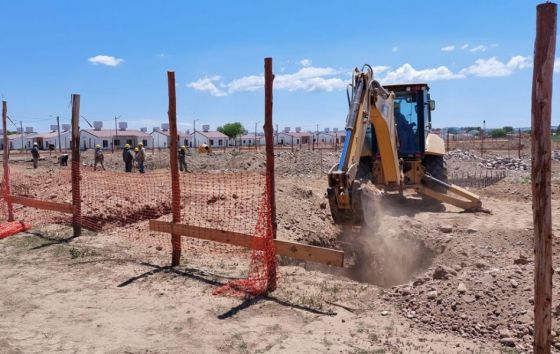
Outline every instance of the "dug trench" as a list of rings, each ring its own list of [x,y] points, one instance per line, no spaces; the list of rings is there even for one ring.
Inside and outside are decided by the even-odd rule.
[[[429,235],[430,231],[423,228],[421,224],[412,222],[408,217],[418,211],[439,209],[433,203],[429,203],[417,198],[398,198],[388,196],[371,201],[369,211],[373,211],[367,226],[355,227],[349,226],[341,227],[335,242],[330,246],[342,249],[345,254],[344,268],[327,267],[320,265],[306,265],[306,268],[320,271],[333,275],[348,278],[358,282],[371,284],[384,288],[389,288],[407,283],[426,272],[432,265],[435,256],[445,251],[445,246],[440,243],[418,235]]]

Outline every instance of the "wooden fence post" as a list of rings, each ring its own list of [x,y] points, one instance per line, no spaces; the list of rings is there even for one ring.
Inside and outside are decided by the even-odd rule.
[[[181,223],[180,189],[179,173],[178,169],[177,144],[176,139],[170,139],[170,162],[171,174],[172,196],[172,219],[173,223]],[[177,136],[176,107],[175,74],[172,70],[167,72],[168,84],[168,90],[169,102],[168,113],[170,136]],[[181,237],[179,234],[171,233],[172,251],[172,266],[176,266],[180,264],[181,254]]]
[[[270,206],[273,231],[273,238],[276,239],[277,228],[276,215],[275,190],[274,150],[272,117],[273,113],[273,85],[274,75],[272,69],[272,58],[265,58],[265,122],[263,127],[265,135],[266,151],[266,173],[269,180],[270,196]]]
[[[521,131],[519,127],[518,130],[518,158],[521,159]]]
[[[552,289],[552,249],[551,244],[552,238],[551,215],[551,116],[553,73],[555,56],[557,5],[552,3],[545,3],[537,6],[536,34],[534,54],[531,115],[532,125],[531,133],[532,171],[532,197],[533,207],[535,267],[534,272],[534,353],[551,353],[551,311]]]
[[[80,181],[81,177],[80,170],[80,134],[79,130],[80,108],[80,94],[72,94],[72,113],[71,117],[72,131],[72,161],[71,165],[72,191],[73,216],[72,220],[73,226],[73,236],[76,237],[80,236],[81,232],[81,192],[80,187],[81,183]]]
[[[13,206],[11,198],[9,171],[9,141],[7,131],[7,101],[2,101],[2,113],[3,135],[3,175],[3,197],[6,201],[8,214],[8,221],[14,221]]]
[[[272,228],[272,238],[276,240],[277,228],[275,194],[275,178],[274,155],[273,128],[272,120],[273,110],[273,84],[274,76],[272,68],[272,58],[264,58],[265,80],[265,120],[263,128],[265,136],[266,150],[266,174],[270,213],[270,220]],[[277,286],[277,265],[276,254],[270,259],[271,263],[266,263],[268,278],[267,291],[274,291]]]

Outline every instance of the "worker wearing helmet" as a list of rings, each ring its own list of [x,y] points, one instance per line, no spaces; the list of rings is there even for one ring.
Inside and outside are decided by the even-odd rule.
[[[40,157],[38,146],[38,144],[36,141],[33,145],[33,147],[31,150],[32,157],[33,161],[33,168],[35,168],[35,170],[38,166],[38,161]]]
[[[100,145],[98,144],[97,143],[95,147],[94,160],[94,171],[98,170],[97,169],[97,165],[100,164],[101,164],[102,169],[105,171],[104,162],[104,155]]]
[[[123,160],[125,164],[125,172],[132,172],[132,166],[134,158],[134,156],[131,150],[130,151],[130,146],[129,144],[125,144],[123,152]]]
[[[139,143],[138,146],[138,150],[139,150],[136,156],[136,160],[138,164],[138,169],[140,173],[144,173],[145,172],[144,168],[145,158],[146,157],[145,150],[143,146],[143,143]]]
[[[179,164],[180,171],[184,171],[187,172],[187,166],[186,159],[187,149],[185,145],[182,145],[179,150],[178,152],[178,156]]]

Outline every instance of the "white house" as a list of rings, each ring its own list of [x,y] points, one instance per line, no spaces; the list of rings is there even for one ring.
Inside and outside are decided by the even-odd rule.
[[[237,139],[238,143],[242,146],[255,146],[255,141],[259,146],[264,145],[264,136],[261,136],[257,135],[255,139],[255,134],[246,134],[241,136]]]
[[[166,148],[170,146],[171,141],[170,137],[169,130],[154,129],[154,131],[150,134],[153,139],[153,146],[156,148]],[[189,131],[183,132],[185,133],[178,132],[178,141],[177,143],[180,148],[181,145],[190,146],[191,138]]]
[[[80,144],[83,149],[95,148],[96,144],[98,144],[104,149],[109,149],[113,148],[122,149],[126,143],[127,144],[134,146],[142,142],[145,148],[149,148],[153,147],[153,137],[145,132],[138,130],[129,130],[121,127],[120,131],[99,129],[82,129],[80,132]]]
[[[32,134],[14,134],[8,135],[9,145],[9,149],[16,149],[14,150],[23,149],[29,149],[32,147],[33,143],[33,138],[36,134],[34,133],[30,133]],[[4,149],[3,139],[0,139],[0,149]],[[23,140],[22,138],[23,135]]]
[[[281,145],[301,145],[299,144],[305,145],[311,143],[312,138],[310,133],[302,132],[280,132],[278,135],[278,144]]]
[[[39,148],[45,150],[49,150],[51,146],[57,151],[60,147],[64,149],[71,149],[71,131],[67,130],[60,132],[60,142],[59,139],[58,131],[52,131],[48,133],[42,133],[38,134],[33,137],[33,142],[37,143]]]
[[[209,131],[209,125],[203,125],[203,130],[194,132],[191,136],[191,140],[189,142],[189,147],[195,147],[205,144],[211,147],[223,147],[228,146],[229,141],[229,137],[221,132],[215,131]]]

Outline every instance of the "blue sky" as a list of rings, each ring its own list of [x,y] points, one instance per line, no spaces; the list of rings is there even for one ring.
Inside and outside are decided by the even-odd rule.
[[[105,127],[114,127],[114,115],[136,128],[157,126],[167,120],[167,93],[166,70],[176,70],[179,130],[192,129],[193,119],[198,119],[196,125],[210,124],[212,129],[225,122],[240,121],[252,131],[255,121],[262,127],[263,107],[262,73],[264,57],[273,57],[275,74],[274,119],[279,126],[302,126],[304,130],[329,127],[343,127],[347,109],[345,88],[351,70],[366,63],[376,67],[381,82],[427,81],[438,106],[432,118],[435,127],[479,125],[486,119],[487,127],[530,126],[530,100],[536,5],[540,1],[355,1],[346,4],[340,1],[115,1],[2,1],[2,38],[0,42],[0,92],[8,102],[9,117],[42,132],[55,122],[52,116],[60,115],[63,124],[69,121],[71,93],[81,93],[81,114],[91,121],[102,120]],[[556,66],[553,124],[559,124],[560,63]]]

